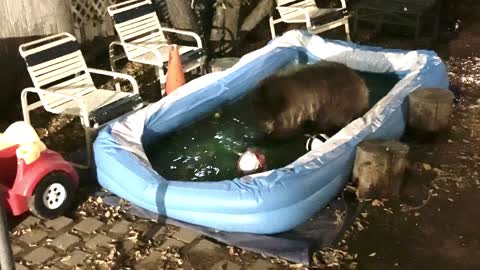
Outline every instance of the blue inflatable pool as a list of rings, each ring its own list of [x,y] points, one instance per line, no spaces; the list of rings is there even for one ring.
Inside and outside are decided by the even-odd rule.
[[[110,124],[101,130],[94,144],[94,151],[99,183],[108,190],[138,206],[171,218],[224,231],[269,234],[287,231],[304,222],[330,202],[344,188],[352,169],[356,145],[363,140],[376,138],[391,139],[399,138],[404,132],[406,121],[406,98],[409,93],[421,87],[448,88],[446,67],[434,52],[424,50],[414,51],[392,50],[328,40],[300,31],[290,31],[258,50],[246,55],[234,66],[226,71],[209,74],[190,82],[160,101]],[[265,77],[290,64],[324,60],[340,62],[360,71],[382,73],[396,73],[401,79],[389,92],[362,117],[353,121],[319,147],[310,151],[285,167],[241,178],[213,182],[171,181],[158,174],[151,166],[144,150],[143,145],[184,126],[243,96]]]

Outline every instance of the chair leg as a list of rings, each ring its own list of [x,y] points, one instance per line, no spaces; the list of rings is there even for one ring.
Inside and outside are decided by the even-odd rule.
[[[350,30],[348,18],[346,18],[345,21],[345,29],[347,40],[350,42],[351,41]]]
[[[276,36],[274,24],[273,20],[273,16],[270,16],[269,20],[271,35],[271,36],[273,40]]]
[[[114,51],[114,47],[112,46],[110,46],[109,51],[109,59],[112,72],[116,72],[116,62],[117,60]],[[116,83],[115,84],[115,90],[117,91],[121,91],[121,87],[119,82],[118,82]]]
[[[30,120],[28,104],[27,96],[28,92],[26,91],[22,91],[21,96],[21,101],[22,111],[23,117],[25,122],[30,125]]]
[[[163,70],[163,68],[158,67],[160,66],[155,66],[155,72],[159,81],[161,93],[161,94],[163,97],[165,93],[165,89],[166,75]]]
[[[90,128],[84,127],[85,135],[86,150],[87,156],[87,161],[85,167],[88,168],[89,168],[93,157],[93,148],[92,141],[91,132]]]
[[[199,70],[200,68],[200,75],[202,76],[207,74],[208,67],[206,63],[205,63],[201,65],[200,64]]]

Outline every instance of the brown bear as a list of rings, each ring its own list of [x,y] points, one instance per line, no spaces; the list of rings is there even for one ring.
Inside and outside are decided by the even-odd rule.
[[[262,130],[272,138],[287,138],[292,135],[302,132],[318,132],[329,133],[338,131],[354,119],[361,116],[368,110],[369,94],[367,86],[362,78],[350,68],[343,64],[326,61],[321,61],[313,64],[298,66],[272,75],[262,80],[250,94],[251,101],[256,112],[257,120]]]

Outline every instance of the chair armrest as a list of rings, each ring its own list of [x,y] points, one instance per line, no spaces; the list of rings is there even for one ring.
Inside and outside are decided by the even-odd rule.
[[[22,108],[24,119],[27,123],[31,123],[30,122],[28,111],[41,106],[37,106],[33,108],[29,108],[27,97],[27,93],[36,93],[40,97],[40,101],[46,110],[52,111],[52,108],[46,104],[43,103],[40,96],[41,94],[47,95],[56,96],[72,100],[77,103],[80,110],[80,115],[84,120],[88,120],[89,113],[85,104],[82,99],[78,97],[73,95],[63,94],[32,87],[29,87],[24,89],[21,93],[21,100]]]
[[[55,96],[73,100],[79,104],[80,109],[86,112],[86,108],[85,104],[82,99],[76,96],[67,94],[59,93],[51,91],[41,89],[32,87],[28,87],[23,90],[22,93],[29,93],[27,92],[39,94],[38,95],[40,96],[40,94]]]
[[[117,41],[113,41],[115,42],[110,43],[109,47],[112,48],[112,46],[118,46],[134,48],[145,50],[149,51],[154,54],[158,61],[157,60],[159,69],[160,68],[163,67],[163,63],[162,58],[160,52],[156,49],[140,46],[134,44]]]
[[[196,33],[191,31],[187,31],[175,29],[174,28],[162,27],[162,30],[167,32],[171,32],[183,35],[191,36],[192,37],[196,40],[198,49],[199,48],[203,48],[202,42],[200,36]]]
[[[93,73],[108,76],[121,78],[129,81],[131,84],[133,88],[133,92],[136,94],[139,94],[139,89],[137,81],[131,76],[126,74],[115,72],[103,70],[92,68],[88,68],[89,73]]]

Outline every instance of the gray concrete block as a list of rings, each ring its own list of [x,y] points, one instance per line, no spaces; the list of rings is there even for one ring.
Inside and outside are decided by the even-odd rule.
[[[99,246],[108,247],[110,243],[111,245],[113,240],[113,239],[107,236],[101,234],[97,234],[91,239],[87,242],[86,242],[85,246],[90,249],[94,250]]]
[[[162,261],[166,258],[165,257],[162,253],[158,251],[154,251],[148,256],[144,259],[139,262],[135,267],[135,269],[140,270],[155,270],[159,269],[159,265],[162,265]]]
[[[174,234],[173,237],[174,238],[181,241],[188,243],[190,243],[201,235],[200,233],[184,228],[182,228]]]
[[[15,245],[13,245],[12,248],[12,252],[14,256],[15,256],[20,253],[24,250],[22,247]]]
[[[212,266],[211,270],[241,270],[241,266],[237,264],[227,260],[223,260],[219,262]]]
[[[69,254],[69,255],[66,259],[62,259],[62,262],[67,265],[70,266],[74,267],[75,266],[83,265],[85,260],[87,259],[89,255],[87,253],[80,250],[74,250],[73,252]]]
[[[274,269],[278,269],[281,268],[277,266],[269,261],[268,261],[264,259],[259,259],[253,263],[249,268],[246,269],[251,270],[261,270]]]
[[[160,249],[175,248],[181,248],[186,245],[185,244],[184,242],[174,239],[169,238],[160,245]]]
[[[42,230],[33,230],[31,231],[26,233],[21,236],[20,235],[20,240],[30,245],[35,245],[46,237],[47,237],[48,233]]]
[[[55,255],[55,252],[47,248],[43,247],[38,247],[23,257],[23,259],[32,263],[33,264],[39,264],[43,263],[48,260]]]
[[[18,263],[15,263],[15,269],[18,270],[29,270],[29,268],[25,266]]]
[[[165,226],[156,224],[157,225],[154,225],[144,232],[143,237],[144,240],[148,240],[161,241],[164,239],[165,239],[165,234],[166,234],[168,230]]]
[[[50,228],[56,231],[59,231],[65,228],[74,222],[73,221],[73,220],[69,218],[62,216],[55,219],[47,221],[43,224],[48,228]]]
[[[129,229],[131,225],[131,222],[130,222],[123,220],[113,225],[113,227],[108,231],[111,233],[119,235],[123,235],[127,233],[128,233]]]
[[[217,244],[205,239],[202,239],[192,247],[189,251],[190,253],[203,252],[215,251],[216,250],[221,249],[220,245]]]
[[[51,245],[62,250],[66,250],[71,246],[79,242],[80,240],[80,238],[76,236],[72,235],[68,233],[65,233],[56,238],[51,242]]]
[[[104,223],[94,218],[88,218],[84,220],[74,226],[74,229],[84,233],[89,234],[97,230],[104,225]]]
[[[15,227],[15,230],[20,230],[31,226],[36,224],[40,222],[40,219],[34,216],[29,216]]]

